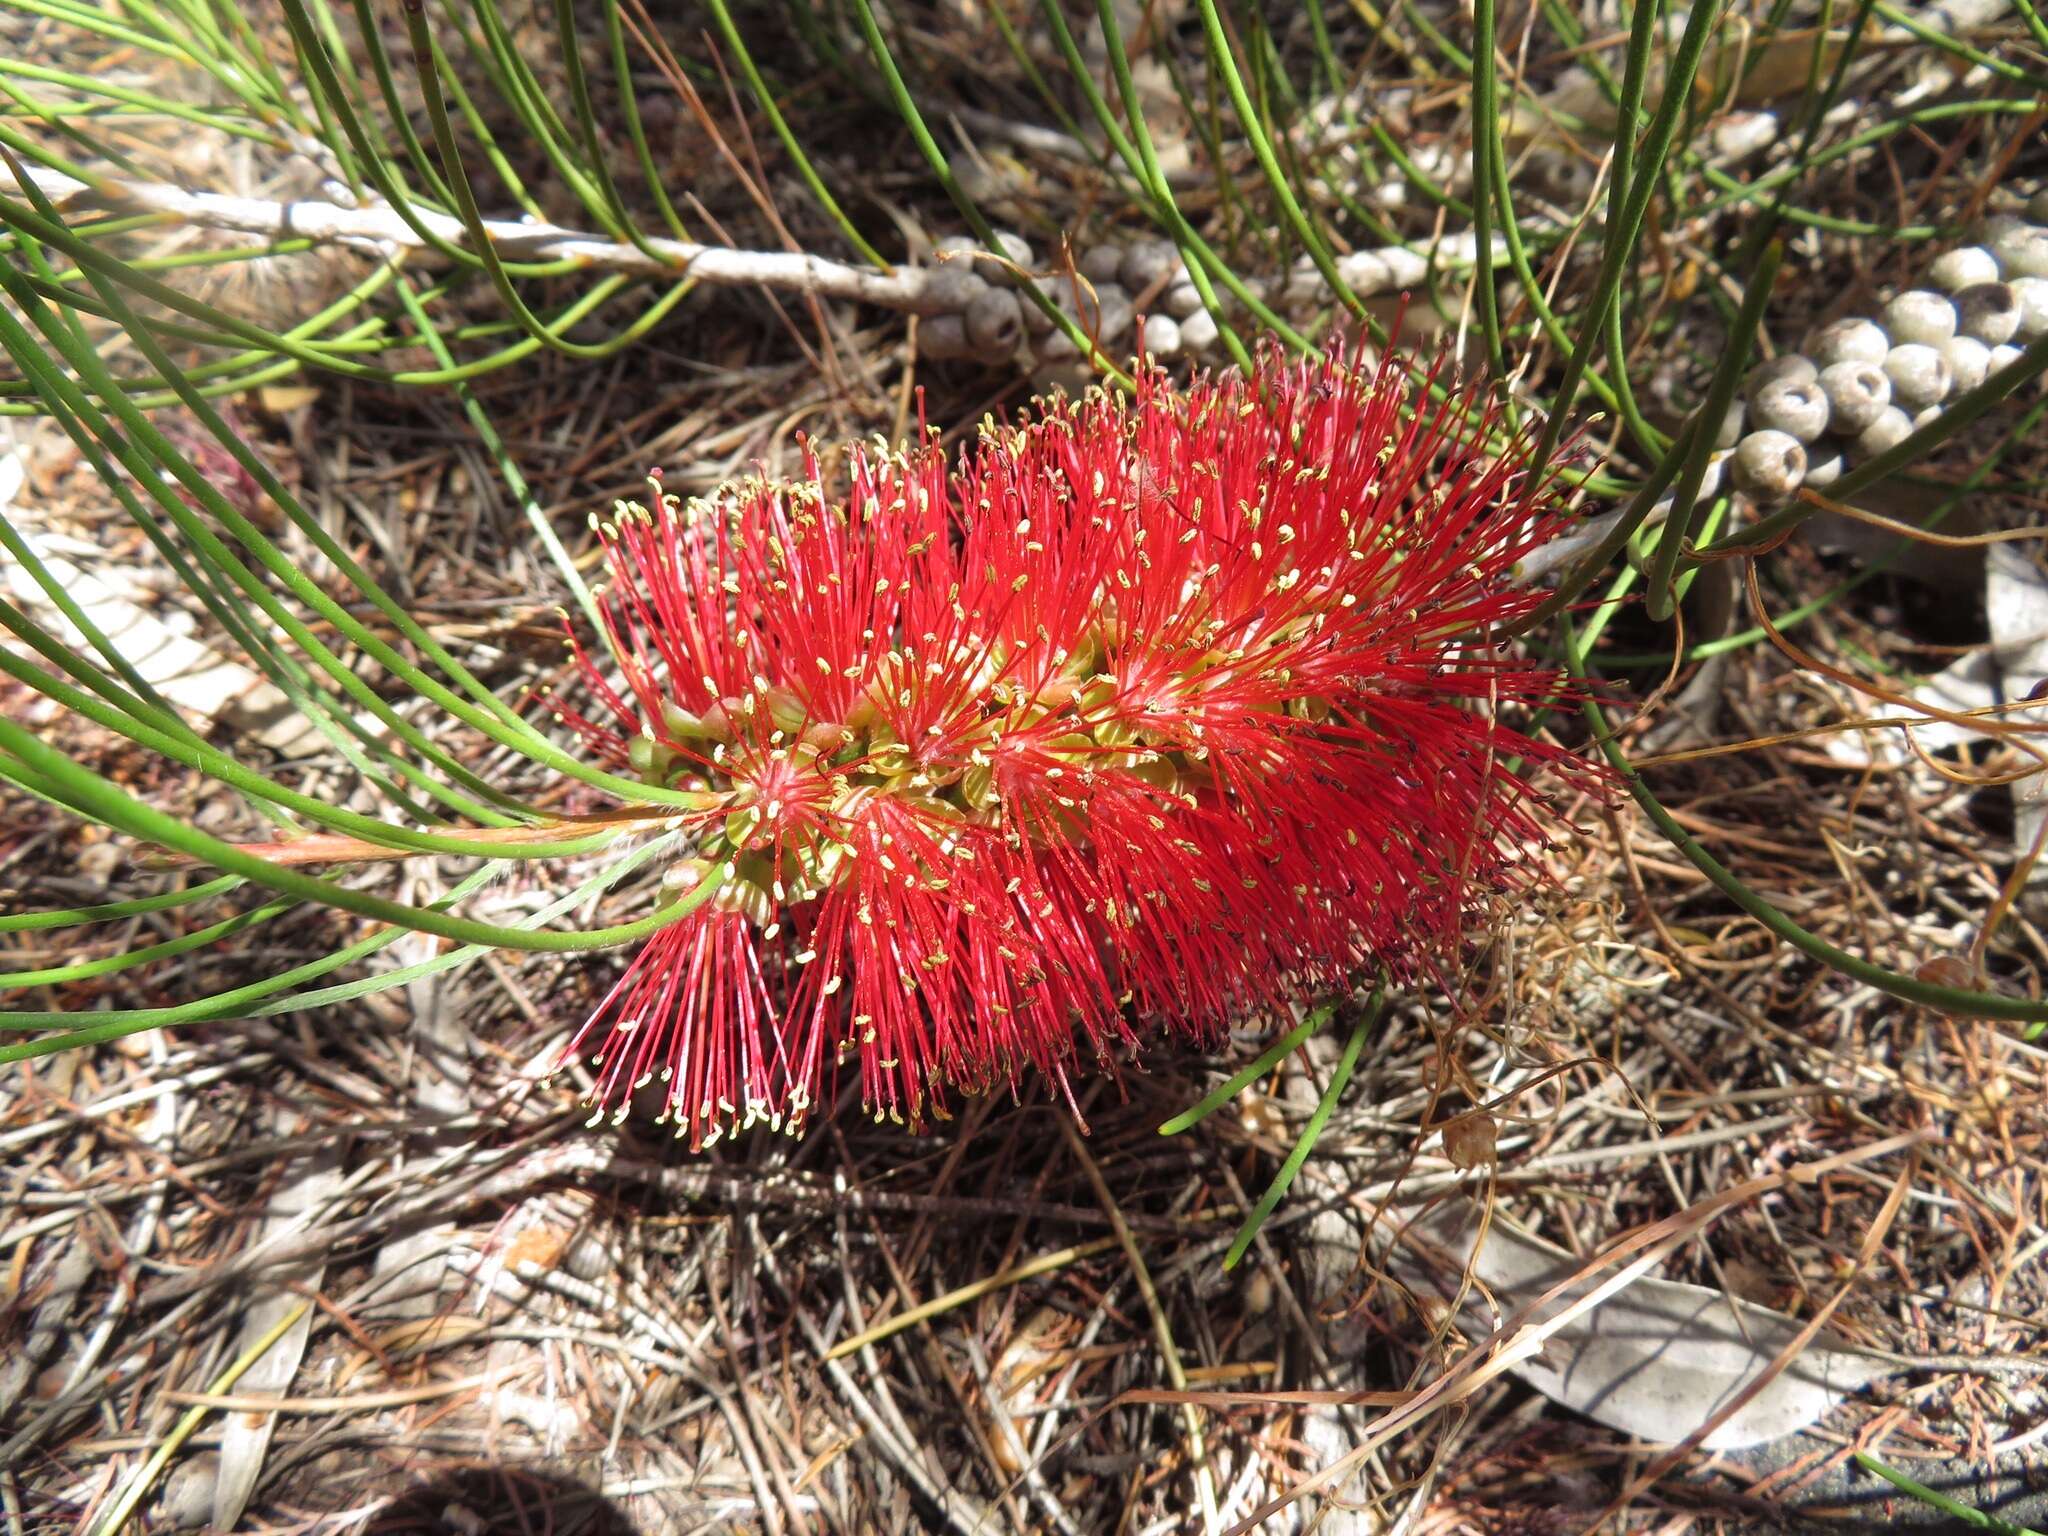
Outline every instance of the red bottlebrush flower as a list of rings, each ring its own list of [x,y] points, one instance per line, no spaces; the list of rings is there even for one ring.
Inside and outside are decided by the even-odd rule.
[[[745,482],[708,500],[622,507],[603,529],[613,580],[602,607],[623,690],[579,647],[579,666],[608,721],[563,714],[598,755],[666,785],[700,790],[709,809],[685,817],[696,852],[674,879],[721,867],[715,899],[652,937],[566,1050],[593,1069],[598,1115],[658,1081],[667,1117],[697,1146],[757,1120],[794,1129],[850,1060],[869,1110],[916,1125],[944,1113],[948,1090],[979,1091],[1035,1068],[1063,1090],[1081,1049],[1105,1060],[1146,1022],[1212,1041],[1231,1018],[1348,986],[1379,965],[1405,975],[1445,954],[1482,900],[1518,882],[1547,812],[1505,760],[1569,761],[1494,719],[1496,707],[1556,697],[1559,677],[1506,654],[1491,632],[1540,600],[1508,582],[1514,562],[1556,530],[1544,477],[1481,450],[1472,393],[1431,404],[1400,365],[1288,364],[1268,357],[1254,377],[1205,378],[1182,390],[1145,371],[1134,400],[1097,393],[1017,427],[990,423],[955,474],[938,444],[853,454],[847,495],[828,495],[810,458],[803,482]]]

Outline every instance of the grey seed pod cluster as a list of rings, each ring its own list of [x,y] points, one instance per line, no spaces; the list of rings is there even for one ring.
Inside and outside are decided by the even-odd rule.
[[[1944,355],[1932,345],[1915,342],[1904,342],[1891,347],[1882,365],[1892,384],[1894,399],[1904,407],[1921,408],[1938,404],[1949,392],[1954,380],[1953,371]]]
[[[2048,278],[2048,229],[2024,223],[2017,223],[1999,231],[1987,243],[1987,248],[1998,262],[2001,272],[2008,280],[2019,277]]]
[[[924,321],[918,330],[918,352],[925,358],[937,361],[957,360],[969,356],[971,352],[964,317],[956,314],[934,316]]]
[[[1758,430],[1783,432],[1802,444],[1814,442],[1827,429],[1830,418],[1829,401],[1810,362],[1799,357],[1806,366],[1803,378],[1797,374],[1782,374],[1759,387],[1749,401],[1749,419]]]
[[[2019,301],[2010,284],[1992,280],[1972,284],[1956,290],[1953,297],[1958,317],[1958,334],[1975,338],[1989,346],[1996,346],[2011,340],[2018,330],[2020,319]]]
[[[1029,243],[1015,233],[1004,230],[995,230],[996,246],[1005,260],[999,263],[984,256],[978,264],[989,281],[1015,284],[1020,281],[1019,272],[1027,273],[1036,265],[1036,255]]]
[[[1898,405],[1887,405],[1873,422],[1854,439],[1857,458],[1870,458],[1887,451],[1914,431],[1912,418]]]
[[[1151,239],[1137,242],[1126,248],[1118,268],[1117,281],[1132,294],[1140,294],[1160,282],[1170,282],[1185,271],[1179,250],[1169,240]]]
[[[1124,256],[1124,247],[1105,242],[1083,252],[1076,263],[1079,273],[1091,283],[1098,285],[1117,281]]]
[[[1928,265],[1922,285],[1894,295],[1876,318],[1845,317],[1816,328],[1799,348],[1752,368],[1727,416],[1715,426],[1714,447],[1731,452],[1731,478],[1754,496],[1780,495],[1788,457],[1774,438],[1744,452],[1751,439],[1773,433],[1803,448],[1801,473],[1812,481],[1884,449],[2016,359],[2022,347],[2048,334],[2048,188],[2029,197],[2022,214],[1997,212],[1978,222],[1972,243],[1944,252]],[[1220,357],[1220,331],[1174,243],[1160,238],[1103,239],[1076,253],[1075,272],[1029,275],[1037,257],[1021,236],[997,230],[998,259],[968,236],[945,237],[912,307],[923,316],[923,355],[1072,366],[1081,350],[1022,289],[1027,281],[1114,357],[1142,348],[1153,359]],[[1338,276],[1361,296],[1412,289],[1427,281],[1434,262],[1468,266],[1481,257],[1470,235],[1447,235],[1428,255],[1400,245],[1345,253],[1337,258]],[[1326,306],[1331,298],[1320,271],[1305,258],[1277,280],[1251,282],[1254,294],[1285,312]],[[1228,315],[1238,300],[1219,292]]]
[[[1023,314],[1017,294],[1006,288],[991,288],[975,297],[964,313],[964,325],[967,339],[978,352],[988,356],[1007,356],[1015,351],[1024,336]]]
[[[1761,392],[1776,384],[1804,384],[1814,382],[1819,370],[1813,361],[1797,353],[1788,353],[1754,366],[1745,377],[1743,391],[1745,397],[1753,407]]]
[[[1782,431],[1766,429],[1750,433],[1742,439],[1733,456],[1733,472],[1736,483],[1760,502],[1778,502],[1790,497],[1798,488],[1806,472],[1808,463],[1805,448],[1797,439]]]
[[[1936,287],[1953,295],[1974,286],[1992,282],[1998,278],[2000,270],[1998,262],[1991,252],[1980,246],[1956,248],[1937,258],[1929,267],[1929,280]]]
[[[1140,329],[1140,340],[1146,355],[1157,361],[1169,361],[1178,356],[1183,348],[1182,328],[1179,321],[1164,313],[1148,315]]]
[[[1878,325],[1868,319],[1852,318],[1832,322],[1822,327],[1808,339],[1805,350],[1816,365],[1823,367],[1842,362],[1858,362],[1881,364],[1891,345],[1890,339]]]
[[[1191,353],[1199,356],[1208,354],[1217,347],[1220,337],[1219,327],[1214,317],[1205,309],[1188,316],[1180,321],[1181,336],[1184,347]]]
[[[1844,471],[1844,461],[1841,453],[1829,447],[1822,446],[1809,449],[1805,472],[1801,484],[1818,488],[1824,487],[1839,479]]]
[[[1828,403],[1829,427],[1838,433],[1848,435],[1859,433],[1875,422],[1891,401],[1891,384],[1888,375],[1877,364],[1861,361],[1833,363],[1819,372],[1818,383]]]
[[[2017,339],[2028,342],[2048,333],[2048,278],[2023,276],[2007,280],[2018,306]]]
[[[936,315],[958,315],[988,286],[974,271],[968,259],[956,254],[933,269],[924,280],[923,289],[928,305],[927,312]]]
[[[2029,199],[2026,218],[1998,213],[1980,223],[1975,243],[1945,252],[1928,266],[1925,286],[1902,291],[1885,304],[1878,319],[1849,316],[1813,330],[1800,350],[1753,367],[1743,384],[1746,410],[1737,409],[1717,429],[1716,446],[1732,444],[1731,471],[1733,482],[1759,501],[1782,500],[1803,483],[1820,486],[1839,478],[1848,464],[1880,455],[1941,415],[1947,402],[1977,387],[2018,358],[2022,346],[2048,333],[2048,188]]]
[[[1133,307],[1130,294],[1120,283],[1104,282],[1097,285],[1091,303],[1088,295],[1082,295],[1078,308],[1083,330],[1091,333],[1104,346],[1125,336],[1130,330],[1133,319]]]
[[[1982,341],[1966,335],[1957,335],[1940,344],[1938,350],[1949,366],[1951,374],[1951,391],[1958,394],[1974,389],[1985,381],[1989,371],[1989,347]]]
[[[1957,314],[1953,303],[1944,295],[1927,290],[1911,290],[1900,294],[1885,306],[1880,323],[1893,344],[1920,344],[1934,346],[1954,335],[1957,328]]]

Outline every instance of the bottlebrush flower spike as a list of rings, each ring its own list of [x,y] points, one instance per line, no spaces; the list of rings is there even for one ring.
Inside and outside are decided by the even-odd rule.
[[[1081,1051],[1105,1061],[1150,1024],[1213,1042],[1232,1018],[1349,986],[1379,965],[1406,975],[1448,952],[1481,902],[1522,881],[1549,814],[1506,759],[1559,766],[1573,761],[1495,720],[1497,707],[1556,697],[1559,676],[1506,655],[1491,632],[1540,600],[1507,580],[1516,560],[1556,530],[1544,477],[1480,451],[1471,393],[1429,404],[1402,365],[1288,364],[1268,355],[1254,377],[1202,378],[1184,390],[1145,370],[1134,400],[1097,393],[1019,426],[989,424],[956,474],[937,443],[852,453],[849,493],[829,495],[809,454],[803,482],[746,482],[709,500],[621,506],[603,527],[613,581],[601,604],[623,689],[579,646],[574,653],[603,719],[559,711],[601,759],[705,798],[685,819],[695,856],[669,873],[676,889],[723,869],[714,899],[652,937],[564,1052],[594,1073],[593,1122],[650,1084],[693,1147],[759,1121],[795,1130],[850,1060],[869,1111],[916,1125],[945,1114],[947,1095],[1014,1082],[1028,1065],[1062,1089]]]

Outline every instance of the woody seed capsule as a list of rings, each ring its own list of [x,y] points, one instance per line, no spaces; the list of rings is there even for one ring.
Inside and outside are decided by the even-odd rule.
[[[1008,289],[992,288],[976,297],[969,305],[964,316],[966,338],[972,346],[993,361],[1014,351],[1024,334],[1023,317],[1017,296]]]
[[[1123,247],[1106,243],[1094,247],[1083,253],[1078,262],[1079,275],[1098,285],[1116,281],[1123,258]]]
[[[1012,231],[995,230],[995,249],[1006,261],[998,262],[985,255],[978,264],[984,276],[991,282],[1014,285],[1020,281],[1019,270],[1026,272],[1035,264],[1035,253],[1027,241]]]
[[[1829,429],[1844,436],[1854,436],[1869,427],[1891,401],[1891,381],[1880,366],[1865,362],[1841,362],[1821,370],[1818,382],[1829,404]]]
[[[1736,483],[1761,502],[1775,502],[1787,498],[1798,488],[1807,466],[1806,450],[1795,438],[1782,431],[1767,429],[1751,433],[1742,440],[1735,451],[1733,472]]]
[[[1959,289],[1954,296],[1958,317],[1959,334],[1973,337],[1990,347],[2010,341],[2019,328],[2020,318],[2019,302],[2010,285],[1996,281],[1987,281]]]
[[[1953,373],[1946,359],[1933,346],[1917,343],[1906,343],[1892,347],[1884,362],[1884,369],[1892,384],[1894,398],[1903,406],[1917,408],[1937,404],[1949,393],[1953,380]]]
[[[1084,294],[1079,306],[1079,315],[1084,331],[1091,331],[1101,343],[1107,343],[1126,334],[1131,328],[1134,313],[1130,295],[1120,284],[1107,282],[1098,285],[1092,305]]]
[[[1910,290],[1895,297],[1883,310],[1881,325],[1894,344],[1917,343],[1933,346],[1956,333],[1957,319],[1955,307],[1946,296],[1926,290]]]
[[[1999,275],[1998,263],[1989,251],[1981,247],[1962,247],[1944,253],[1930,265],[1928,274],[1932,285],[1953,295],[1976,285],[1995,282]]]
[[[1744,377],[1743,396],[1754,405],[1763,389],[1769,385],[1783,381],[1806,383],[1817,378],[1818,369],[1814,361],[1798,353],[1788,353],[1756,365]]]
[[[1851,318],[1831,322],[1809,337],[1805,350],[1818,366],[1825,367],[1838,362],[1864,362],[1881,365],[1892,344],[1891,340],[1879,326],[1868,319]]]
[[[1141,329],[1141,342],[1146,355],[1155,360],[1169,360],[1179,355],[1182,348],[1181,326],[1169,315],[1155,314],[1147,317]]]
[[[971,270],[967,259],[955,257],[931,270],[922,282],[927,313],[959,315],[977,295],[987,290],[987,285]]]
[[[1758,427],[1782,432],[1805,444],[1816,440],[1827,427],[1830,417],[1829,402],[1817,378],[1780,377],[1765,384],[1755,394],[1750,404],[1750,420]]]
[[[1939,350],[1949,365],[1953,375],[1953,392],[1960,394],[1977,387],[1987,377],[1989,361],[1989,348],[1985,343],[1972,337],[1958,335],[1941,344]]]
[[[920,325],[918,333],[918,350],[924,358],[935,361],[954,360],[968,356],[971,350],[963,317],[957,314],[946,314],[927,319]]]
[[[2008,280],[2020,277],[2048,278],[2048,230],[2025,224],[2016,224],[1999,232],[1986,244],[1999,263],[2001,274]]]
[[[1179,250],[1169,241],[1162,239],[1140,240],[1127,248],[1119,265],[1117,280],[1133,294],[1140,293],[1160,279],[1168,279],[1182,268],[1182,260]]]
[[[1180,323],[1181,336],[1184,347],[1189,351],[1198,355],[1210,352],[1218,343],[1220,334],[1216,319],[1206,310],[1200,310],[1182,319]]]
[[[2019,315],[2016,336],[2021,341],[2030,342],[2048,332],[2048,278],[2028,276],[2010,280],[2008,285],[2012,290],[2018,305]]]
[[[1887,405],[1873,422],[1858,435],[1855,441],[1856,456],[1861,459],[1874,457],[1888,450],[1911,434],[1914,424],[1906,411],[1897,405]]]

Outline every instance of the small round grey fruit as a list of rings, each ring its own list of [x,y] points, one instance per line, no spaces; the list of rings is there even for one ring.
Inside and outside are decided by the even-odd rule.
[[[1806,342],[1805,351],[1821,368],[1840,362],[1854,361],[1881,364],[1892,345],[1891,340],[1879,326],[1868,319],[1850,318],[1832,322],[1813,333]]]
[[[1092,298],[1084,292],[1079,301],[1079,316],[1084,330],[1093,333],[1101,343],[1107,343],[1128,333],[1132,325],[1134,313],[1130,295],[1119,283],[1104,282],[1097,285]]]
[[[1711,129],[1710,141],[1716,155],[1731,160],[1743,158],[1775,142],[1782,130],[1777,114],[1761,111],[1738,111],[1725,114]]]
[[[1750,433],[1739,444],[1733,456],[1733,473],[1736,484],[1760,501],[1778,501],[1790,496],[1798,487],[1806,471],[1807,459],[1805,449],[1795,438],[1781,431],[1767,429]]]
[[[1786,353],[1776,358],[1758,364],[1751,368],[1745,377],[1743,385],[1743,397],[1753,404],[1764,387],[1783,381],[1802,383],[1810,382],[1817,377],[1818,369],[1815,363],[1799,353]]]
[[[1984,381],[1988,373],[1990,349],[1985,343],[1972,337],[1958,335],[1941,344],[1939,350],[1948,363],[1953,375],[1953,392],[1959,394],[1975,388]]]
[[[1975,338],[1990,347],[2012,340],[2020,325],[2019,301],[2011,286],[2003,282],[1988,281],[1963,288],[1954,293],[1954,301],[1958,315],[1958,334]]]
[[[2048,278],[2048,230],[2027,224],[2016,224],[1997,233],[1986,245],[1999,263],[2001,274],[2008,280],[2020,277]]]
[[[2008,285],[2012,290],[2018,305],[2019,314],[2016,337],[2026,343],[2048,333],[2048,278],[2027,276],[2010,280]]]
[[[1122,285],[1135,295],[1163,278],[1170,280],[1182,269],[1182,259],[1179,251],[1171,242],[1163,239],[1149,239],[1136,242],[1126,249],[1117,276]]]
[[[956,313],[927,318],[920,324],[918,332],[918,351],[923,358],[936,361],[953,360],[966,357],[972,349],[969,344],[964,317]]]
[[[1957,333],[1957,316],[1955,307],[1946,296],[1927,290],[1910,290],[1898,295],[1885,306],[1881,319],[1882,327],[1895,345],[1909,343],[1934,345]]]
[[[1021,313],[1026,331],[1033,336],[1042,336],[1054,328],[1055,322],[1050,314],[1046,313],[1035,300],[1025,294],[1020,296]],[[1033,286],[1057,307],[1067,286],[1065,276],[1046,276],[1033,279]]]
[[[1911,434],[1914,424],[1906,411],[1897,405],[1888,405],[1873,423],[1857,436],[1855,441],[1856,457],[1862,459],[1874,457],[1886,451]]]
[[[1755,427],[1783,432],[1804,444],[1814,441],[1826,430],[1830,417],[1830,404],[1817,378],[1780,377],[1765,384],[1754,394],[1749,407],[1749,419]]]
[[[927,313],[959,315],[981,293],[987,291],[987,284],[972,270],[968,259],[957,256],[933,268],[922,281]]]
[[[1950,250],[1935,260],[1928,269],[1929,279],[1935,287],[1952,294],[1976,285],[1995,281],[1999,275],[1998,263],[1990,251],[1980,246],[1967,246]]]
[[[1070,362],[1079,356],[1079,346],[1065,329],[1054,329],[1035,342],[1034,347],[1035,355],[1042,364],[1058,364]]]
[[[1024,334],[1023,317],[1017,296],[1008,289],[992,288],[976,297],[969,305],[964,316],[966,337],[973,347],[993,358],[1012,354]]]
[[[1168,361],[1178,356],[1183,346],[1181,326],[1176,320],[1166,314],[1153,314],[1146,318],[1140,332],[1142,347],[1147,356],[1156,361]]]
[[[1831,449],[1825,449],[1818,453],[1810,453],[1803,484],[1817,488],[1824,487],[1839,479],[1844,469],[1844,462],[1841,454]]]
[[[1386,292],[1397,286],[1394,270],[1388,261],[1379,252],[1367,250],[1350,253],[1337,259],[1338,274],[1360,295],[1372,295]]]
[[[1894,399],[1903,407],[1916,408],[1939,403],[1948,394],[1953,383],[1953,373],[1946,359],[1932,346],[1919,343],[1905,343],[1893,347],[1882,365],[1892,384]]]
[[[1078,264],[1079,273],[1091,282],[1099,285],[1116,281],[1124,255],[1124,247],[1104,242],[1081,254]]]
[[[1882,414],[1891,401],[1892,389],[1890,379],[1881,367],[1868,362],[1844,362],[1831,365],[1820,372],[1818,383],[1829,404],[1829,429],[1843,436],[1853,436],[1863,431]]]
[[[1014,285],[1021,280],[1017,268],[1027,273],[1035,264],[1036,256],[1030,244],[1017,234],[1006,230],[995,230],[996,249],[1007,261],[1008,265],[985,258],[979,263],[983,274],[991,281]]]

